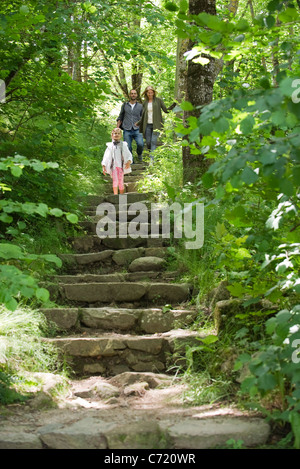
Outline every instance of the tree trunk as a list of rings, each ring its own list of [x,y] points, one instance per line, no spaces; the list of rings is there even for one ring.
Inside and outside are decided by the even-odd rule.
[[[203,65],[191,61],[187,62],[186,70],[184,70],[183,56],[184,52],[192,49],[196,44],[190,40],[179,42],[179,46],[178,55],[179,61],[178,65],[181,72],[177,79],[178,86],[177,91],[177,96],[181,98],[184,93],[185,100],[191,102],[194,108],[208,104],[212,99],[213,87],[216,76],[215,64],[216,60],[210,57],[210,63]],[[185,146],[182,151],[183,165],[183,178],[184,182],[193,181],[200,177],[206,171],[208,164],[203,155],[192,155],[189,146]],[[189,0],[189,13],[192,15],[198,15],[199,13],[204,12],[214,15],[216,14],[215,0]],[[184,124],[186,124],[188,117],[192,116],[199,117],[200,113],[199,108],[192,111],[185,111],[183,116]]]
[[[133,89],[137,91],[137,100],[140,101],[141,101],[141,89],[143,74],[140,68],[139,63],[138,65],[135,61],[132,66],[132,74],[131,78],[132,88]]]
[[[125,71],[122,63],[120,61],[118,64],[118,75],[116,75],[116,79],[119,86],[122,92],[125,99],[127,100],[129,95],[129,92],[126,79]]]
[[[177,43],[176,71],[175,84],[175,100],[180,103],[182,100],[186,100],[187,74],[187,63],[184,54],[188,50],[189,43],[189,39],[178,38]]]

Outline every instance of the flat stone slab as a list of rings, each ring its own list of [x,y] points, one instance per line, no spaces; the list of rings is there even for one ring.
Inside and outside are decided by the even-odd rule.
[[[128,264],[138,258],[156,258],[163,259],[167,254],[166,248],[158,247],[159,248],[151,247],[147,248],[143,247],[133,248],[121,249],[117,251],[109,249],[98,252],[94,252],[78,254],[58,254],[62,261],[71,264],[72,266],[77,265],[82,266],[97,263],[106,263],[110,261],[119,266],[123,266]],[[146,268],[145,270],[151,270],[148,266],[150,259],[146,265],[147,260],[145,260]],[[155,262],[153,259],[153,263],[155,266]],[[157,262],[162,262],[161,260]]]
[[[128,202],[129,204],[142,201],[147,200],[152,197],[150,196],[153,195],[149,192],[145,193],[129,192],[130,193],[126,193],[126,199],[124,198],[120,199],[119,197],[121,196],[112,194],[105,196],[105,201],[106,201],[113,204],[120,204],[120,200],[122,200],[122,204],[121,205],[123,204],[123,200],[127,200],[127,204]]]
[[[126,277],[125,273],[121,273],[115,272],[117,273],[105,274],[89,274],[63,275],[58,275],[54,278],[59,282],[64,284],[68,283],[72,284],[85,283],[102,283],[121,282],[126,281]]]
[[[154,301],[163,302],[174,304],[179,303],[186,301],[189,297],[190,293],[190,284],[178,284],[172,283],[174,284],[158,283],[150,283],[147,290],[147,299],[154,302]]]
[[[112,283],[97,283],[75,284],[67,284],[62,286],[64,290],[65,297],[69,300],[83,302],[93,303],[98,302],[109,303],[113,301],[119,302],[136,301],[141,299],[145,295],[147,290],[146,285],[137,282],[132,289],[132,283],[120,282],[114,282]]]
[[[171,441],[172,447],[179,449],[208,449],[220,446],[226,447],[226,442],[231,439],[236,440],[242,440],[245,446],[250,447],[265,443],[270,433],[270,428],[268,424],[261,419],[231,418],[224,418],[216,417],[212,419],[186,419],[167,428],[167,432]]]
[[[132,309],[122,308],[104,307],[102,308],[57,308],[41,309],[40,311],[44,313],[48,321],[55,323],[58,330],[68,331],[76,326],[77,330],[80,326],[105,331],[111,331],[115,330],[122,331],[132,331],[150,334],[166,332],[172,330],[175,326],[180,327],[189,325],[196,319],[198,312],[195,310],[180,310],[172,309],[164,311],[160,308],[142,308]]]
[[[100,419],[96,419],[92,417],[87,417],[67,426],[52,426],[50,425],[40,429],[39,433],[40,439],[48,448],[55,449],[107,449],[107,440],[105,436],[106,433],[116,426],[116,424],[103,421]]]
[[[71,329],[76,326],[79,318],[79,313],[78,308],[52,308],[50,309],[45,309],[41,310],[46,317],[48,321],[54,322],[59,330],[67,330]]]
[[[115,329],[124,331],[133,330],[137,325],[139,314],[138,310],[123,309],[105,308],[87,308],[82,310],[81,315],[81,322],[84,326],[95,329],[106,330],[113,330]]]
[[[61,338],[47,339],[46,341],[51,343],[62,350],[63,354],[75,357],[87,357],[110,356],[118,354],[120,350],[124,350],[127,346],[124,337],[119,337],[111,335],[106,337],[87,337],[89,338],[75,337]]]
[[[18,432],[10,432],[0,431],[0,449],[43,449],[43,445],[41,440],[38,435],[20,431]]]
[[[122,372],[149,372],[164,373],[167,369],[172,359],[172,364],[177,363],[171,356],[177,351],[185,350],[187,344],[193,346],[199,343],[200,335],[195,331],[186,331],[180,335],[176,334],[175,339],[172,334],[166,335],[164,333],[148,335],[138,335],[110,333],[102,333],[99,337],[94,334],[92,337],[84,336],[73,336],[62,338],[55,338],[43,339],[47,342],[57,347],[66,361],[72,363],[72,368],[77,375],[101,374],[103,376],[113,376]],[[184,363],[181,358],[182,366]]]
[[[69,263],[81,265],[91,264],[91,263],[107,261],[111,258],[114,252],[113,250],[105,250],[103,251],[94,253],[80,254],[59,254],[59,258],[60,257],[62,261]]]
[[[62,295],[70,301],[93,303],[98,302],[104,303],[119,302],[127,302],[143,300],[148,300],[155,304],[169,303],[170,304],[177,304],[185,301],[189,298],[190,292],[190,285],[186,284],[156,283],[145,282],[145,283],[138,282],[134,283],[134,289],[132,283],[128,282],[113,282],[109,283],[89,283],[67,284],[61,284]]]
[[[260,447],[266,443],[270,434],[270,427],[264,419],[255,417],[225,415],[224,417],[217,416],[209,418],[196,418],[191,411],[175,408],[167,412],[161,409],[158,416],[158,409],[138,410],[125,409],[118,406],[113,409],[106,406],[97,412],[87,408],[76,413],[71,409],[59,418],[52,412],[48,412],[48,418],[37,415],[36,419],[42,419],[37,421],[36,428],[31,422],[30,429],[23,431],[16,425],[5,432],[0,432],[0,449],[121,449],[125,450],[144,449],[154,450],[151,457],[153,462],[158,461],[158,457],[165,456],[159,450],[165,449],[182,450],[191,450],[190,453],[178,454],[185,463],[200,464],[201,455],[193,450],[226,448],[228,440],[232,439],[236,441],[241,440],[244,448]],[[119,458],[118,454],[110,454],[110,458]],[[62,410],[58,409],[57,413],[62,414]],[[124,462],[128,463],[128,454]],[[114,462],[121,463],[120,458]],[[134,466],[133,462],[129,463]]]

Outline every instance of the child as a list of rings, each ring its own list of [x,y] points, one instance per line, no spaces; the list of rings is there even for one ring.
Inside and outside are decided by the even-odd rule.
[[[113,183],[113,193],[118,195],[118,187],[122,195],[124,192],[124,174],[131,172],[132,155],[128,148],[127,142],[121,141],[122,135],[122,131],[118,128],[114,128],[111,134],[112,140],[113,141],[106,144],[107,146],[102,160],[103,174],[108,174],[112,177]]]

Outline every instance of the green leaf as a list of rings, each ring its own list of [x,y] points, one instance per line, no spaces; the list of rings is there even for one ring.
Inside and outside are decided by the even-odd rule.
[[[288,7],[282,12],[278,15],[278,19],[284,23],[287,22],[299,21],[300,17],[299,16],[299,12],[294,8]]]
[[[289,196],[291,196],[293,195],[296,188],[292,182],[293,181],[291,181],[287,179],[281,179],[279,182],[279,187],[281,191],[285,194]]]
[[[213,175],[210,173],[205,173],[202,177],[203,186],[206,188],[208,188],[212,187],[214,180]]]
[[[246,183],[248,185],[250,185],[254,183],[258,180],[258,176],[255,171],[251,168],[250,167],[246,167],[242,172],[241,177],[242,181]]]
[[[55,209],[50,209],[49,213],[52,215],[54,215],[56,217],[61,217],[63,215],[63,211],[62,210],[58,208],[53,208]]]
[[[12,166],[11,168],[11,172],[13,176],[18,177],[20,177],[22,173],[22,171],[21,167],[17,166]]]
[[[27,15],[29,12],[29,7],[26,5],[22,5],[19,9],[20,13],[24,15]]]
[[[215,121],[214,124],[214,130],[218,133],[223,133],[229,129],[229,124],[228,120],[224,117],[221,117]]]
[[[265,18],[265,23],[266,23],[268,28],[272,28],[275,24],[275,20],[274,16],[270,15],[266,17]]]
[[[164,4],[164,8],[168,10],[168,11],[172,11],[173,12],[178,11],[178,6],[174,3],[170,1],[166,1]]]
[[[221,223],[217,222],[215,232],[216,232],[216,236],[219,240],[220,239],[227,234],[227,231],[225,226],[224,223]]]
[[[271,85],[270,84],[269,78],[266,76],[264,76],[260,78],[259,81],[260,86],[265,89],[270,89]]]
[[[215,335],[209,335],[204,338],[201,338],[201,342],[202,342],[207,345],[213,344],[214,343],[218,341],[218,337]]]
[[[32,167],[35,171],[40,172],[44,171],[46,169],[46,165],[44,164],[42,164],[44,163],[40,161],[36,161],[32,163]]]
[[[240,19],[236,24],[234,29],[237,31],[248,31],[249,29],[249,25],[248,21],[244,19]]]
[[[55,263],[58,267],[60,267],[62,266],[62,262],[60,258],[55,255],[51,254],[45,254],[47,255],[42,255],[42,258],[49,262]]]
[[[179,5],[179,9],[181,13],[184,13],[188,11],[189,5],[188,1],[186,0],[180,0]]]
[[[284,124],[286,120],[286,116],[284,112],[282,110],[278,110],[278,111],[272,113],[271,117],[271,121],[276,125],[280,126]]]
[[[20,247],[12,244],[5,243],[1,243],[0,246],[0,257],[4,258],[5,259],[19,259],[23,258],[23,253]]]
[[[279,87],[281,91],[283,94],[284,95],[290,98],[295,90],[293,86],[292,87],[294,80],[292,77],[287,77],[280,82]]]
[[[208,135],[214,130],[214,126],[212,122],[207,120],[207,121],[204,122],[200,124],[199,129],[201,135]]]
[[[240,42],[244,41],[245,37],[245,35],[243,34],[241,34],[239,35],[234,38],[234,42]]]
[[[13,311],[15,311],[17,309],[18,305],[18,302],[13,298],[11,298],[7,301],[5,301],[5,306],[6,306],[8,310]]]
[[[200,129],[198,127],[194,129],[193,129],[189,136],[189,140],[192,142],[195,142],[199,137],[200,133]]]
[[[260,389],[261,389],[264,391],[268,391],[273,390],[276,386],[277,383],[275,378],[272,374],[268,373],[266,373],[259,377],[257,382]]]
[[[242,120],[240,124],[240,128],[241,132],[245,135],[247,135],[251,133],[254,125],[255,124],[255,120],[252,115],[248,115],[245,119]]]
[[[241,283],[237,283],[227,286],[227,290],[231,293],[231,295],[235,297],[240,298],[245,294],[245,289]]]
[[[239,248],[236,252],[235,257],[238,259],[251,258],[251,255],[249,251],[245,248]]]
[[[194,108],[192,104],[190,102],[186,101],[182,101],[180,105],[180,108],[185,111],[192,111]]]
[[[35,293],[37,299],[38,299],[44,302],[48,301],[49,297],[49,291],[44,288],[38,288]]]
[[[78,218],[76,214],[68,213],[66,216],[67,220],[72,223],[74,224],[78,223]]]
[[[46,204],[41,203],[35,208],[35,212],[44,217],[46,217],[48,213],[49,208],[48,207]]]
[[[13,217],[10,216],[6,213],[2,213],[0,216],[0,221],[4,223],[8,223],[8,224],[12,222],[13,221]]]

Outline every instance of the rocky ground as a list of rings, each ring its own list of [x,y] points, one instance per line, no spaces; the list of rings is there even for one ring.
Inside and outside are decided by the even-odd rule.
[[[52,374],[37,374],[36,378],[41,384],[40,391],[25,403],[8,406],[0,413],[0,449],[116,449],[120,450],[139,449],[203,449],[225,447],[228,440],[243,441],[244,447],[254,447],[266,443],[270,434],[270,426],[257,415],[242,412],[233,406],[192,406],[184,405],[182,398],[185,386],[175,378],[165,374],[126,372],[108,379],[96,376],[69,382],[67,395],[53,398],[54,390],[62,384],[61,379]]]

